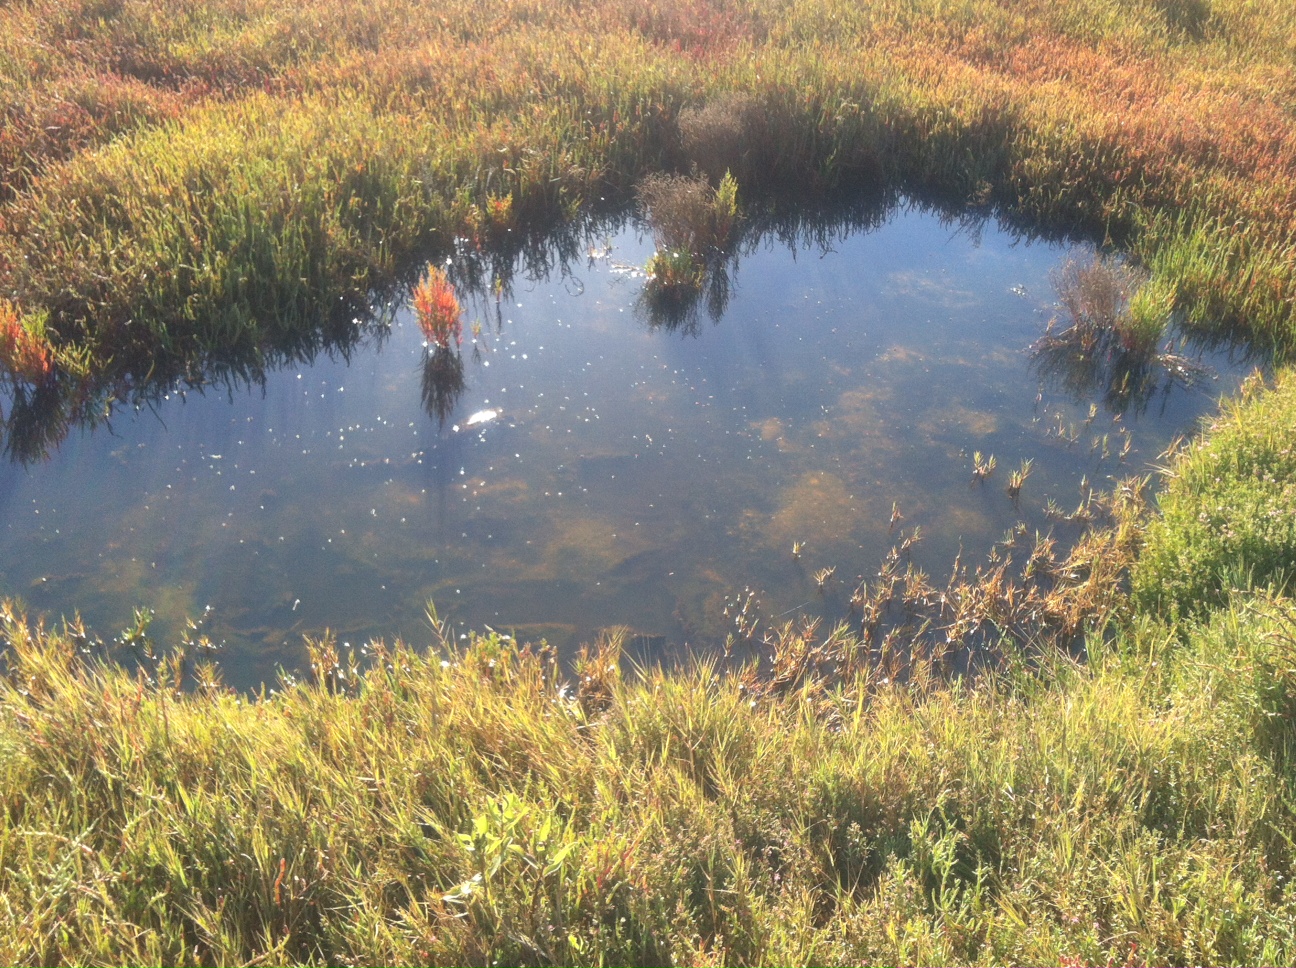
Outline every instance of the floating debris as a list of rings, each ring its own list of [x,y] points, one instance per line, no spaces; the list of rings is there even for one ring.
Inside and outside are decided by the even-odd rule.
[[[452,429],[457,432],[474,428],[486,425],[494,421],[500,417],[501,413],[498,409],[489,408],[474,412],[466,420],[463,425],[454,425]]]

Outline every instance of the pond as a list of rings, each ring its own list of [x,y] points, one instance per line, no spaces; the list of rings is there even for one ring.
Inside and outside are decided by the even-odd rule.
[[[627,625],[642,656],[718,650],[733,624],[727,608],[754,595],[768,621],[800,612],[837,618],[857,576],[873,574],[890,547],[921,529],[912,554],[931,574],[945,574],[955,556],[980,557],[1010,528],[1059,529],[1047,505],[1074,506],[1082,489],[1148,470],[1168,443],[1235,388],[1249,367],[1218,352],[1198,354],[1210,369],[1190,386],[1173,381],[1134,399],[1058,374],[1027,353],[1057,309],[1050,275],[1085,246],[1028,241],[990,220],[956,219],[902,204],[872,229],[757,234],[730,268],[728,292],[661,326],[640,297],[652,238],[633,224],[592,240],[582,259],[481,295],[466,306],[462,391],[426,397],[424,337],[406,309],[347,356],[274,371],[252,391],[171,393],[152,408],[117,414],[110,426],[72,435],[43,462],[0,466],[0,591],[55,619],[76,609],[104,637],[129,624],[135,605],[153,609],[156,641],[175,642],[187,616],[207,616],[204,632],[223,643],[227,682],[248,688],[302,663],[302,636],[330,629],[353,645],[374,636],[428,640],[427,604],[462,628],[490,628],[570,651],[605,627]],[[1005,491],[1010,473],[1029,459],[1031,472],[1015,501]],[[972,472],[992,454],[999,469],[980,482]]]

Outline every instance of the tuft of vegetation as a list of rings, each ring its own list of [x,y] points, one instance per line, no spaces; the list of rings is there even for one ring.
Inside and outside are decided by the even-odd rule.
[[[43,320],[24,320],[11,302],[0,299],[0,365],[13,380],[30,384],[42,384],[50,378],[54,371],[54,353],[45,337]]]
[[[639,202],[654,238],[658,254],[664,254],[668,260],[686,256],[703,263],[725,252],[734,240],[734,228],[738,218],[737,181],[727,171],[716,188],[712,188],[705,178],[665,174],[651,175],[642,180],[636,189]]]
[[[1040,374],[1058,378],[1072,392],[1102,390],[1108,408],[1121,414],[1133,403],[1141,408],[1159,390],[1174,384],[1191,385],[1206,372],[1201,364],[1171,351],[1167,344],[1175,298],[1174,288],[1161,279],[1150,279],[1146,273],[1128,264],[1098,255],[1088,262],[1071,259],[1055,272],[1053,280],[1065,323],[1059,330],[1057,317],[1051,320],[1043,336],[1031,346],[1031,355]]]
[[[449,350],[453,340],[456,349],[462,342],[462,309],[454,288],[448,280],[444,269],[434,266],[429,266],[413,289],[412,302],[417,321],[429,344],[437,349]]]
[[[1168,319],[1168,314],[1158,317],[1151,311],[1152,300],[1139,299],[1140,312],[1134,313],[1131,308],[1137,295],[1142,296],[1146,276],[1127,264],[1098,256],[1087,264],[1072,258],[1053,274],[1053,282],[1068,323],[1067,332],[1075,333],[1075,340],[1088,352],[1115,351],[1145,360],[1155,351]]]
[[[652,323],[692,331],[696,325],[697,307],[705,288],[708,292],[708,309],[713,319],[719,320],[729,299],[729,268],[738,240],[739,205],[737,180],[727,170],[714,188],[702,175],[652,174],[642,180],[636,190],[641,209],[654,237],[656,248],[645,267],[646,281],[638,302]]]

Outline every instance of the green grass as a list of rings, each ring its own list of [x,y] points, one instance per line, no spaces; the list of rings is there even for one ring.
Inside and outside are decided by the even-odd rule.
[[[1296,461],[1292,428],[1296,423],[1296,381],[1287,370],[1270,392],[1253,386],[1251,398],[1226,403],[1201,439],[1194,441],[1176,461],[1160,500],[1162,515],[1149,529],[1146,547],[1133,576],[1134,598],[1146,610],[1186,616],[1201,615],[1226,603],[1232,590],[1266,588],[1285,593],[1296,574]]]

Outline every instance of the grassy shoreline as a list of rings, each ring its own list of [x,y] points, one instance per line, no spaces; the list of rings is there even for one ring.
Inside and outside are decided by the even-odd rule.
[[[429,650],[371,643],[360,656],[341,655],[328,639],[313,643],[309,680],[251,698],[226,691],[198,648],[169,653],[146,675],[94,660],[79,629],[45,630],[9,605],[0,610],[6,665],[0,684],[0,898],[0,958],[17,963],[1024,964],[1287,963],[1296,947],[1296,855],[1291,756],[1296,698],[1296,608],[1246,555],[1272,550],[1251,542],[1232,575],[1263,580],[1237,586],[1210,612],[1170,620],[1136,607],[1090,633],[1084,663],[1040,639],[1033,649],[1004,642],[974,680],[942,673],[937,658],[916,657],[900,674],[865,657],[871,646],[843,629],[816,639],[823,661],[807,661],[803,635],[790,629],[765,669],[701,660],[685,668],[624,670],[616,639],[603,640],[564,671],[553,655],[492,634],[459,643],[445,630]],[[1192,468],[1254,410],[1279,429],[1238,454],[1236,480],[1214,483],[1220,501],[1292,450],[1296,382],[1285,377],[1275,390],[1255,395],[1176,462],[1170,502],[1197,501]],[[1181,550],[1217,541],[1169,514],[1156,528],[1180,560],[1211,560]],[[1133,566],[1136,590],[1161,567],[1155,550]]]

